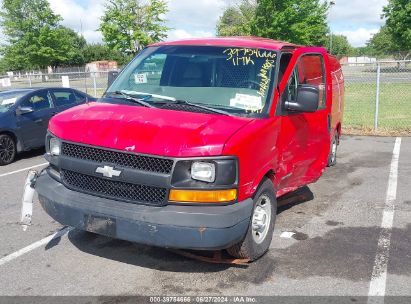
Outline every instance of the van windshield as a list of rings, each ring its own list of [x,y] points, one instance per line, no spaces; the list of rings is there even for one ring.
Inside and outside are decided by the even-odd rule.
[[[166,104],[168,109],[181,110],[181,102],[190,103],[208,109],[216,109],[221,113],[226,112],[232,115],[249,116],[258,116],[267,113],[273,89],[277,53],[271,50],[235,47],[189,46],[171,46],[149,47],[137,56],[124,70],[106,92],[105,97],[123,98],[126,96],[141,100],[148,106],[162,107]]]

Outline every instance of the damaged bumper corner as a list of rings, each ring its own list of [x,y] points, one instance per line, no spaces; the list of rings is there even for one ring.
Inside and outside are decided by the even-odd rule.
[[[33,204],[33,200],[35,192],[35,186],[36,180],[38,176],[38,172],[34,170],[30,170],[27,175],[24,186],[24,191],[22,199],[22,204],[20,224],[21,224],[24,231],[26,231],[28,227],[29,226],[30,226],[32,222]]]
[[[94,196],[69,190],[64,185],[51,178],[46,172],[37,178],[36,187],[40,203],[46,212],[54,219],[62,224],[108,236],[133,242],[161,247],[183,249],[214,250],[227,248],[243,239],[247,231],[254,202],[250,199],[229,206],[185,206],[169,205],[162,207],[157,207],[127,203]]]

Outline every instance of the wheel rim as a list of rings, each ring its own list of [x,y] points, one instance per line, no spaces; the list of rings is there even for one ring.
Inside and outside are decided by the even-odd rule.
[[[265,239],[269,230],[270,225],[271,221],[271,201],[268,196],[264,194],[264,195],[260,196],[257,202],[253,213],[252,220],[252,232],[254,241],[258,244],[262,243]]]
[[[0,159],[4,162],[9,162],[13,159],[14,155],[14,143],[10,137],[3,137],[0,141]]]

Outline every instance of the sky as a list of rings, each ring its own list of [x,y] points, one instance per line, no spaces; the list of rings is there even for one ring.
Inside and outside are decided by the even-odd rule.
[[[234,0],[168,0],[169,13],[165,16],[168,27],[172,28],[168,33],[168,38],[165,40],[171,40],[196,37],[205,37],[214,36],[216,24],[219,17],[227,6],[236,1]],[[382,13],[382,7],[387,4],[387,0],[335,0],[336,4],[331,9],[329,16],[330,27],[333,33],[346,35],[352,45],[356,47],[365,45],[366,41],[369,40],[372,34],[376,33],[384,21],[380,17]],[[88,42],[101,42],[103,36],[96,30],[99,26],[100,18],[104,11],[104,0],[49,0],[51,6],[54,11],[63,17],[63,24],[79,32],[82,32]]]

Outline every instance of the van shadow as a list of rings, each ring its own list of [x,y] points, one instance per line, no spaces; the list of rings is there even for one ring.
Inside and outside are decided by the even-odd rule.
[[[255,273],[264,274],[262,277],[252,279],[255,281],[261,281],[274,270],[274,263],[268,253],[259,260],[247,266],[224,264],[213,264],[196,260],[181,256],[166,249],[151,246],[143,245],[107,237],[75,229],[69,233],[68,237],[72,244],[80,250],[89,254],[124,263],[146,268],[164,271],[175,272],[198,273],[210,273],[223,271],[229,269],[248,269],[246,268],[259,269],[261,264],[262,270]],[[279,201],[279,207],[278,212],[282,212],[296,205],[313,199],[313,195],[308,187],[304,187],[296,191],[283,197]],[[195,254],[211,256],[211,252],[206,252],[196,251]],[[273,266],[267,268],[267,263]]]
[[[279,198],[278,197],[277,203],[278,205],[277,214],[279,214],[293,207],[313,200],[314,199],[314,195],[313,193],[308,186],[305,186],[298,189]]]
[[[156,279],[154,289],[161,286],[163,292],[171,294],[197,294],[204,291],[214,294],[228,294],[233,286],[237,289],[251,290],[255,286],[278,279],[288,278],[294,280],[302,280],[315,277],[344,279],[354,282],[366,282],[370,280],[377,249],[378,239],[381,232],[381,227],[336,227],[322,235],[295,242],[291,246],[270,251],[260,259],[252,263],[246,268],[239,268],[222,265],[209,264],[184,258],[173,254],[164,249],[137,245],[128,242],[120,241],[93,235],[75,230],[69,234],[70,241],[81,250],[91,254],[133,265],[158,270],[155,275]],[[411,223],[406,226],[392,229],[390,257],[388,265],[388,273],[401,276],[411,276],[411,261],[407,253],[411,251]],[[218,274],[223,271],[223,275]]]
[[[154,289],[160,286],[163,292],[171,294],[188,294],[186,293],[198,294],[205,291],[211,294],[222,294],[235,283],[235,286],[244,285],[244,288],[251,285],[259,285],[269,280],[273,277],[276,265],[270,251],[258,260],[245,266],[222,264],[213,264],[187,258],[173,253],[163,248],[142,245],[129,242],[91,234],[83,231],[74,230],[69,233],[68,237],[72,244],[82,251],[92,255],[127,264],[157,271],[155,275],[156,279],[156,283]],[[195,278],[196,284],[191,281]]]
[[[205,272],[217,272],[222,271],[233,266],[226,264],[212,264],[191,259],[181,256],[166,249],[162,248],[139,244],[103,236],[75,229],[70,232],[68,237],[72,244],[80,250],[89,254],[132,265],[151,269],[172,272],[186,272],[190,273]]]

